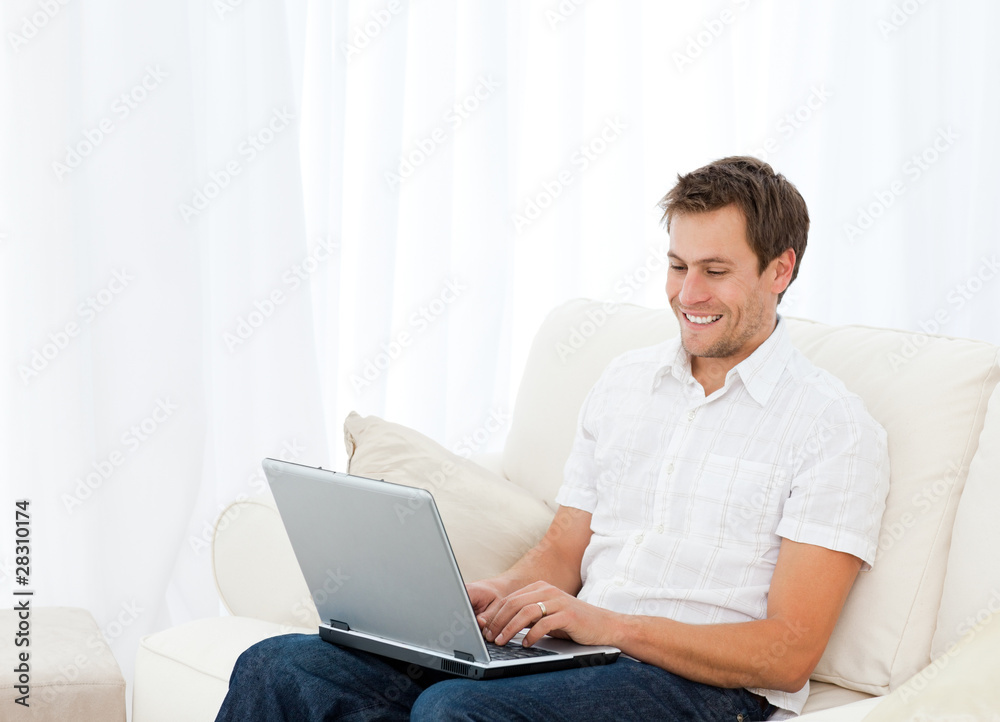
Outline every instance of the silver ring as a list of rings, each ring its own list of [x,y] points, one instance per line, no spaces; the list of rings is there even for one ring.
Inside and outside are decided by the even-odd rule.
[[[547,611],[545,606],[544,603],[540,602],[536,602],[536,604],[540,607],[543,619],[547,615]]]

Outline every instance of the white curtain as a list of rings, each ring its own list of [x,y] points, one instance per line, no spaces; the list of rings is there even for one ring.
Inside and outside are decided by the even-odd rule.
[[[276,2],[220,14],[211,3],[174,4],[109,2],[3,4],[1,201],[3,328],[2,440],[3,528],[12,530],[14,498],[30,499],[33,544],[30,583],[36,605],[82,606],[93,613],[129,678],[139,636],[196,617],[218,614],[207,542],[220,509],[235,496],[261,493],[260,461],[265,455],[323,461],[327,446],[313,310],[318,277],[335,256],[323,250],[326,238],[305,233],[299,139],[301,55],[289,38],[301,36],[302,20]],[[4,592],[12,585],[13,544],[2,547]]]
[[[118,0],[12,0],[0,6],[0,266],[3,270],[0,474],[5,529],[12,529],[14,499],[31,499],[35,603],[86,607],[100,623],[128,677],[140,635],[219,612],[206,551],[211,525],[230,499],[264,493],[259,460],[268,455],[342,468],[341,420],[351,408],[407,424],[460,451],[500,449],[506,423],[533,332],[549,308],[576,295],[664,306],[662,255],[666,241],[655,205],[680,173],[727,154],[757,154],[798,185],[814,221],[800,276],[786,297],[782,312],[832,323],[862,323],[1000,341],[997,222],[998,47],[987,38],[1000,12],[989,2],[684,2],[588,0],[477,2],[339,1],[128,3]],[[15,587],[12,544],[0,548],[0,595]]]

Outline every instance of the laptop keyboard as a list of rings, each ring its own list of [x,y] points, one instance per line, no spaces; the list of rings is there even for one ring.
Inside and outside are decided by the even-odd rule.
[[[518,642],[510,643],[504,646],[500,646],[490,642],[486,642],[487,649],[491,659],[495,661],[514,660],[544,656],[556,654],[557,653],[552,651],[533,647],[524,647]]]

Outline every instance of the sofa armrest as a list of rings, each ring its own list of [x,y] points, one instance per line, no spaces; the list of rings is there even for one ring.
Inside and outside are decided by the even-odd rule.
[[[272,500],[264,495],[253,499],[233,502],[219,517],[214,532],[212,546],[213,575],[219,595],[226,609],[235,616],[243,616],[292,627],[317,627],[319,620],[310,592],[301,572],[279,514]]]

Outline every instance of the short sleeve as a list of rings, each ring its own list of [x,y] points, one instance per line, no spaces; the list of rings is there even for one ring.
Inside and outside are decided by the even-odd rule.
[[[595,458],[596,434],[589,415],[591,401],[597,389],[595,384],[586,397],[580,411],[574,442],[564,470],[563,482],[555,499],[558,504],[575,508],[591,513],[595,511],[597,500],[597,485],[598,471]]]
[[[862,571],[870,570],[875,558],[881,521],[889,486],[889,463],[885,431],[868,413],[860,399],[852,395],[833,400],[816,420],[794,466],[789,498],[785,502],[781,518],[776,530],[777,535],[798,542],[811,544],[854,555],[863,561]]]

